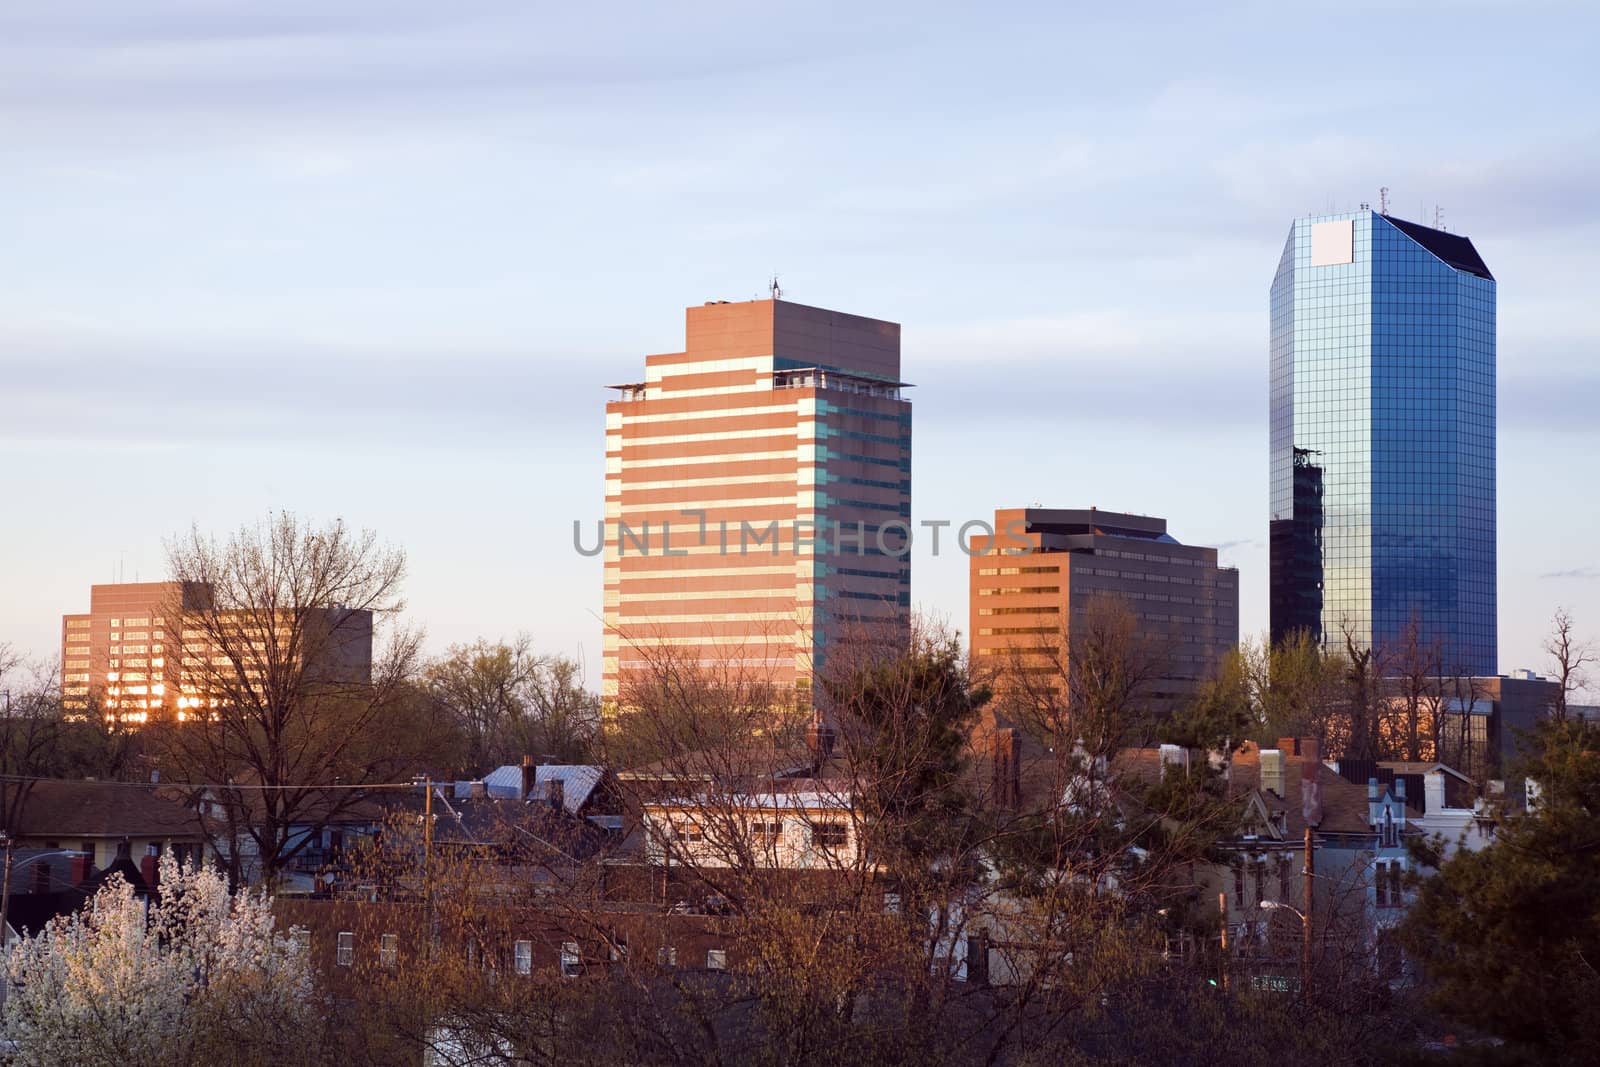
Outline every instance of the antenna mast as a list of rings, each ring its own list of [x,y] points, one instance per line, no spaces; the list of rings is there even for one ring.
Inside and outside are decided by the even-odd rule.
[[[1388,197],[1389,189],[1386,185],[1380,188],[1380,204],[1379,213],[1385,216],[1388,216]]]
[[[779,284],[779,277],[775,272],[771,278],[769,285],[770,295],[773,300],[779,300],[782,296],[782,290]]]

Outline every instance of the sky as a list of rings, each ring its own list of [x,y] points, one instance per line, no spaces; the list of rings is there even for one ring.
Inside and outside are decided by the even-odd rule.
[[[409,555],[406,619],[426,629],[429,647],[527,632],[543,650],[581,656],[599,686],[601,568],[572,549],[572,523],[602,514],[605,384],[639,379],[645,353],[681,350],[685,306],[760,295],[776,273],[788,299],[902,323],[903,376],[914,384],[914,518],[965,521],[1006,505],[1094,506],[1165,517],[1180,541],[1214,545],[1241,573],[1244,634],[1267,627],[1267,289],[1293,218],[1376,202],[1387,185],[1391,213],[1469,234],[1499,280],[1500,669],[1548,666],[1541,645],[1559,605],[1600,636],[1600,560],[1596,554],[1600,312],[1591,258],[1600,236],[1600,80],[1592,61],[1600,14],[1581,3],[1106,4],[564,4],[418,0],[225,3],[0,3],[0,644],[51,657],[64,613],[87,610],[90,583],[162,577],[166,539],[193,524],[221,535],[279,509],[374,529]],[[923,544],[913,563],[913,602],[959,627],[966,621],[966,561]]]

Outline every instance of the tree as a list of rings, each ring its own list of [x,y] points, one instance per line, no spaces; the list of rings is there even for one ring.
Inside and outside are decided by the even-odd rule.
[[[1381,725],[1385,709],[1384,681],[1387,675],[1387,656],[1382,648],[1361,645],[1351,629],[1347,627],[1344,632],[1346,655],[1344,671],[1344,705],[1348,723],[1346,743],[1339,754],[1356,759],[1376,759],[1380,757],[1381,739]]]
[[[578,763],[588,758],[598,723],[598,700],[584,688],[581,664],[568,657],[535,654],[526,635],[510,641],[489,642],[481,639],[469,645],[455,645],[424,670],[424,685],[429,695],[452,720],[463,739],[467,772],[477,774],[528,755],[553,763]]]
[[[1248,653],[1233,647],[1225,654],[1213,675],[1200,683],[1192,700],[1177,709],[1169,720],[1161,725],[1160,735],[1163,741],[1178,744],[1190,749],[1230,753],[1251,737],[1259,725],[1253,698]]]
[[[235,880],[246,874],[243,853],[252,851],[268,883],[329,824],[364,801],[363,784],[389,782],[412,773],[434,742],[425,732],[393,729],[392,716],[405,706],[418,649],[418,635],[395,626],[385,647],[374,653],[375,635],[400,612],[405,554],[381,544],[372,531],[353,532],[340,521],[318,528],[281,512],[220,542],[193,531],[168,543],[170,576],[183,592],[165,608],[185,669],[178,721],[157,724],[161,757],[188,781],[214,783],[205,802],[220,810],[223,829],[215,845],[229,858]]]
[[[1298,631],[1274,645],[1259,643],[1245,646],[1253,702],[1260,725],[1259,741],[1271,745],[1280,737],[1315,738],[1324,752],[1339,752],[1348,738],[1349,727],[1340,692],[1345,663],[1342,654],[1327,650],[1306,631]]]
[[[48,776],[54,772],[61,724],[56,670],[27,664],[7,646],[0,645],[0,758],[0,830],[14,837],[35,777]]]
[[[1525,771],[1541,788],[1533,810],[1507,817],[1490,846],[1478,852],[1460,851],[1423,883],[1402,928],[1402,942],[1430,978],[1432,997],[1439,1009],[1469,1024],[1532,1050],[1541,1062],[1595,1063],[1600,1060],[1600,932],[1594,918],[1600,914],[1600,729],[1588,723],[1555,720],[1541,723],[1535,734],[1539,746]],[[1436,864],[1437,855],[1423,855],[1425,861]]]
[[[968,740],[978,712],[990,700],[990,688],[973,680],[956,637],[919,624],[913,631],[909,647],[890,655],[839,656],[840,664],[823,673],[826,714],[840,733],[841,749],[855,797],[874,839],[868,849],[896,866],[923,866],[941,855],[951,831],[960,828],[960,816],[970,802],[960,787]]]
[[[1434,717],[1440,703],[1439,684],[1442,658],[1440,642],[1425,638],[1419,615],[1413,614],[1404,627],[1388,658],[1390,666],[1388,687],[1394,689],[1393,698],[1381,698],[1382,714],[1379,721],[1379,749],[1382,756],[1412,761],[1436,758],[1437,723]]]
[[[1569,699],[1572,694],[1585,688],[1588,681],[1588,669],[1596,660],[1596,652],[1592,642],[1577,638],[1574,633],[1574,624],[1570,611],[1560,607],[1554,616],[1552,633],[1545,641],[1544,648],[1551,658],[1554,678],[1558,686],[1552,708],[1552,716],[1559,720],[1566,720]]]
[[[1155,724],[1164,699],[1155,692],[1156,682],[1167,673],[1170,651],[1160,640],[1140,632],[1138,618],[1125,602],[1113,597],[1096,596],[1074,617],[1062,632],[1010,649],[1010,655],[994,669],[993,684],[999,705],[1033,735],[1046,740],[1063,759],[1077,747],[1092,757],[1107,758],[1124,745],[1145,743]]]
[[[318,1006],[307,953],[292,935],[277,933],[267,896],[230,895],[226,883],[215,871],[178,865],[168,853],[159,865],[161,892],[147,903],[121,878],[104,883],[84,910],[54,920],[37,935],[16,942],[6,963],[5,1031],[15,1048],[7,1062],[20,1064],[103,1063],[199,1065],[220,1062],[248,1064],[298,1061],[317,1019]]]

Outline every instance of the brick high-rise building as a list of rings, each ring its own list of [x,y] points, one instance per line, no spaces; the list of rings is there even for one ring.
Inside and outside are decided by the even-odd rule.
[[[667,655],[682,664],[759,676],[808,698],[813,674],[824,665],[828,640],[853,625],[905,627],[909,608],[910,403],[901,398],[899,326],[894,323],[770,299],[745,302],[716,302],[687,309],[685,350],[645,357],[645,380],[618,386],[622,396],[607,405],[603,693],[611,706],[627,696],[622,681],[653,655]]]
[[[306,677],[361,682],[370,681],[372,662],[372,612],[333,608],[314,609],[299,623],[269,624],[259,612],[212,612],[212,590],[206,583],[149,582],[91,585],[89,613],[64,615],[62,639],[62,701],[66,711],[79,714],[94,706],[130,725],[171,717],[181,720],[199,712],[207,677],[242,669],[250,678],[265,667],[268,630],[282,646],[293,629],[309,669]],[[229,642],[240,662],[222,657],[207,625],[196,620],[205,613],[212,627],[223,626],[246,639]]]
[[[1182,545],[1168,533],[1164,519],[1101,511],[1028,508],[996,510],[993,540],[972,538],[969,595],[971,650],[981,664],[1049,675],[1070,663],[1072,635],[1096,600],[1113,600],[1125,605],[1135,618],[1137,638],[1161,666],[1146,695],[1164,708],[1191,692],[1196,682],[1212,674],[1227,651],[1239,642],[1238,575],[1235,568],[1218,567],[1216,548]],[[1064,682],[1039,679],[1040,687],[1063,686]]]

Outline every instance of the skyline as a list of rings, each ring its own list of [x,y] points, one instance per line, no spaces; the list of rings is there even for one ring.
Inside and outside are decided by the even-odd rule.
[[[1402,80],[1358,48],[1370,27],[1313,18],[1278,28],[1301,49],[1284,56],[1259,28],[1194,48],[1210,21],[1170,12],[1148,37],[1140,19],[1035,12],[1033,35],[926,7],[855,15],[843,46],[824,7],[798,25],[778,9],[635,18],[600,30],[484,4],[449,13],[403,4],[317,16],[308,4],[246,19],[113,18],[14,10],[0,15],[0,183],[24,212],[7,226],[13,254],[0,266],[0,356],[8,417],[0,431],[0,473],[9,502],[0,640],[48,656],[90,582],[163,578],[162,539],[195,523],[221,535],[278,507],[373,528],[410,555],[409,616],[429,628],[430,647],[527,630],[547,650],[585,653],[591,687],[599,682],[601,564],[571,552],[570,523],[602,514],[605,390],[671,337],[684,305],[756,295],[774,271],[795,302],[901,322],[916,438],[912,518],[965,520],[1029,502],[1163,515],[1183,543],[1216,546],[1241,572],[1243,634],[1266,630],[1267,286],[1291,220],[1392,194],[1394,215],[1470,234],[1501,280],[1500,669],[1545,666],[1539,645],[1558,604],[1572,608],[1584,633],[1600,630],[1600,575],[1591,534],[1600,505],[1571,492],[1573,460],[1600,450],[1590,414],[1600,396],[1584,257],[1597,232],[1595,118],[1584,109],[1583,7],[1381,10],[1390,43],[1418,41]],[[914,556],[913,602],[960,624],[967,600],[964,558]],[[1098,43],[1057,65],[1080,31]],[[1483,78],[1449,76],[1471,62]]]

